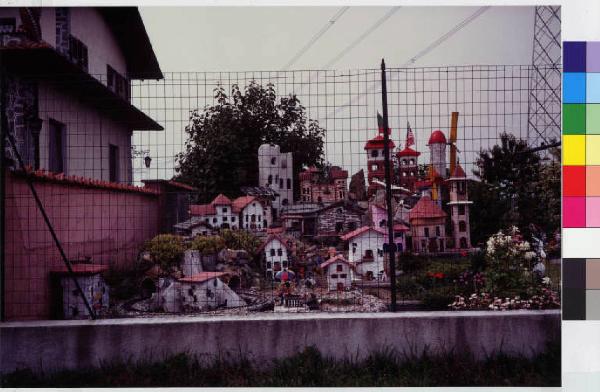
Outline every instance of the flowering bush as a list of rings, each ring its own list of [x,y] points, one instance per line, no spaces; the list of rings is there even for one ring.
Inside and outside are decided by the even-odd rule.
[[[513,227],[505,231],[500,231],[489,238],[486,244],[486,291],[494,293],[499,293],[515,291],[521,291],[527,288],[532,282],[531,267],[537,255],[531,249],[531,245],[521,237],[518,227]]]
[[[502,311],[506,310],[529,309],[551,309],[560,308],[560,299],[558,293],[546,288],[542,288],[541,292],[537,295],[535,295],[528,299],[523,299],[517,296],[511,298],[507,297],[503,298],[495,297],[491,297],[488,293],[474,294],[467,298],[460,296],[456,296],[454,302],[447,306],[453,310],[497,310]]]

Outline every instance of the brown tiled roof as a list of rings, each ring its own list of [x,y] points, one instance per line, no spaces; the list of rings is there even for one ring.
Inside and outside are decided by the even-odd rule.
[[[409,220],[420,218],[429,218],[446,217],[447,215],[438,205],[435,201],[431,200],[430,196],[423,196],[417,203],[409,213]]]
[[[89,264],[72,264],[71,267],[74,274],[79,275],[91,275],[108,271],[109,267],[107,265]],[[51,269],[50,272],[57,274],[67,274],[69,273],[65,264],[63,266]]]
[[[370,230],[372,230],[380,234],[385,235],[385,231],[382,230],[378,228],[369,226],[363,226],[340,237],[342,240],[346,241],[357,236],[362,234]]]
[[[252,202],[256,200],[256,197],[252,196],[243,196],[236,198],[232,203],[232,208],[234,212],[239,212],[241,211],[248,205]]]
[[[230,199],[226,196],[222,194],[220,194],[210,203],[215,206],[220,205],[231,205],[232,203],[231,199]]]
[[[148,188],[135,186],[131,185],[106,181],[85,177],[75,176],[68,176],[63,173],[56,173],[43,170],[37,170],[33,171],[29,166],[23,171],[16,171],[12,173],[20,176],[24,176],[28,175],[39,181],[46,182],[57,183],[67,185],[71,185],[89,188],[104,189],[125,192],[133,192],[153,195],[157,195],[160,193]]]
[[[326,268],[330,265],[335,263],[339,263],[340,262],[349,265],[351,264],[345,259],[343,255],[339,254],[335,256],[330,258],[319,266],[322,268]]]
[[[146,179],[148,180],[143,180],[141,181],[145,184],[159,183],[163,183],[173,187],[175,187],[191,191],[197,191],[197,188],[195,188],[187,184],[172,180],[156,179]]]

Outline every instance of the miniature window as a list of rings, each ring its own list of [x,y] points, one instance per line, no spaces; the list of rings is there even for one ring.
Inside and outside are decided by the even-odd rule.
[[[410,161],[410,165],[414,165],[415,163],[414,159],[411,159]]]
[[[224,222],[228,221],[228,217],[227,216],[223,216],[223,218],[222,218]]]
[[[374,164],[371,166],[371,170],[373,171],[377,171],[378,169],[378,165]]]
[[[403,166],[406,165],[407,165],[407,161],[408,160],[404,159],[401,161]]]
[[[286,183],[287,189],[291,189],[292,187],[291,179],[289,177],[286,181]]]
[[[381,220],[379,225],[381,226],[379,227],[383,227],[382,228],[386,226],[387,222],[386,220]]]
[[[430,233],[429,234],[429,229],[430,228],[426,227],[424,229],[424,236],[428,238]]]
[[[377,250],[378,256],[382,257],[383,255],[383,250],[381,249],[379,249]]]
[[[215,288],[218,284],[218,283],[217,279],[214,279],[213,282],[213,286],[215,286]]]
[[[343,265],[341,264],[337,264],[336,267],[336,271],[341,272],[339,271],[343,271]]]
[[[282,160],[281,163],[281,168],[287,168],[287,162],[286,160]]]
[[[377,150],[372,150],[371,153],[371,157],[375,158],[378,157],[379,153],[379,151]]]
[[[338,276],[337,274],[333,274],[332,273],[331,278],[335,279],[339,277]]]
[[[460,248],[464,249],[467,248],[467,241],[465,237],[461,237],[460,240]]]
[[[460,221],[459,224],[459,231],[461,232],[465,232],[466,230],[466,222],[464,221]]]
[[[345,279],[347,276],[347,274],[340,274],[340,278]]]
[[[282,200],[282,204],[283,206],[287,206],[289,203],[288,199],[287,198]]]
[[[271,269],[272,264],[270,263],[272,262],[267,262],[266,264],[266,268],[269,269]]]
[[[276,252],[275,254],[275,249],[271,249],[270,251],[270,255],[273,256],[275,256]]]
[[[278,249],[277,250],[277,254],[278,256],[282,256],[283,253],[281,248],[280,248]]]
[[[272,183],[272,175],[269,175],[268,178],[268,185],[271,185]]]
[[[281,178],[279,180],[279,186],[282,190],[284,186],[284,180],[285,179]]]
[[[251,222],[256,222],[256,216],[257,215],[253,214],[251,216]]]
[[[227,208],[223,208],[222,211],[223,213],[227,213]]]
[[[459,205],[458,208],[458,214],[461,215],[465,215],[465,206],[463,205]]]
[[[65,125],[50,118],[49,125],[49,170],[56,173],[59,173],[64,171],[65,133]]]
[[[205,218],[205,222],[208,223],[209,223],[209,218]]]
[[[371,249],[367,249],[366,251],[365,249],[365,257],[368,258],[373,258],[373,251]]]
[[[440,227],[438,226],[436,226],[436,236],[440,237],[439,236],[441,235],[440,231]]]
[[[232,218],[231,216],[231,221],[234,222],[236,221],[236,219],[234,215]]]
[[[271,159],[271,164],[274,165],[276,164],[276,159],[277,158],[273,157]]]
[[[340,233],[343,229],[343,222],[336,222],[335,227],[336,232]]]

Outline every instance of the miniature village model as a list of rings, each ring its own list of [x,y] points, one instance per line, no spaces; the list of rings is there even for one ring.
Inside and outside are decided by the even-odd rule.
[[[294,199],[293,157],[291,152],[282,153],[278,145],[261,145],[258,152],[259,184],[242,189],[246,195],[233,200],[221,194],[209,203],[190,206],[190,219],[175,226],[178,233],[190,236],[215,234],[219,229],[236,229],[250,231],[263,240],[259,252],[266,277],[278,280],[282,272],[298,273],[301,264],[303,278],[313,273],[316,268],[328,275],[328,289],[348,288],[351,282],[364,281],[386,282],[389,276],[387,254],[384,250],[386,244],[393,242],[400,254],[424,254],[432,256],[471,252],[467,175],[458,161],[456,144],[458,113],[453,113],[449,140],[442,130],[433,130],[429,136],[430,161],[424,174],[419,174],[419,151],[414,150],[415,140],[409,125],[403,149],[396,149],[396,145],[390,138],[389,149],[393,183],[393,240],[388,238],[387,208],[382,196],[385,188],[384,149],[384,130],[380,123],[378,134],[366,142],[364,148],[367,160],[367,198],[359,200],[348,192],[348,171],[339,166],[309,167],[299,173],[299,195]],[[329,266],[333,260],[342,261],[340,267],[345,272],[332,279]],[[339,251],[332,256],[327,249],[332,245]],[[309,254],[297,250],[310,247],[313,251]],[[316,267],[309,271],[305,267],[308,263]]]

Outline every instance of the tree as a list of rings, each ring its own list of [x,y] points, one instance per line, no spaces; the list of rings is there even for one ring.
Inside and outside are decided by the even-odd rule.
[[[323,139],[325,131],[317,121],[309,119],[305,109],[295,95],[290,95],[277,99],[274,85],[270,83],[265,87],[252,80],[242,91],[238,85],[232,85],[230,97],[222,86],[215,89],[215,104],[202,110],[196,109],[190,114],[190,124],[186,128],[187,138],[184,151],[177,155],[176,179],[197,187],[201,192],[201,201],[208,201],[221,192],[232,197],[239,195],[241,186],[258,186],[258,149],[261,144],[268,143],[280,145],[282,151],[291,151],[293,155],[293,169],[295,180],[304,165],[321,166],[323,153]]]
[[[490,149],[481,151],[476,161],[477,168],[473,172],[480,182],[471,181],[469,185],[469,195],[474,203],[471,212],[473,243],[480,242],[501,229],[517,225],[526,235],[532,223],[545,232],[550,234],[560,226],[560,169],[559,149],[551,150],[549,154],[555,158],[548,162],[542,159],[538,152],[531,152],[527,142],[507,133],[502,133],[500,137],[500,144],[494,146]]]

